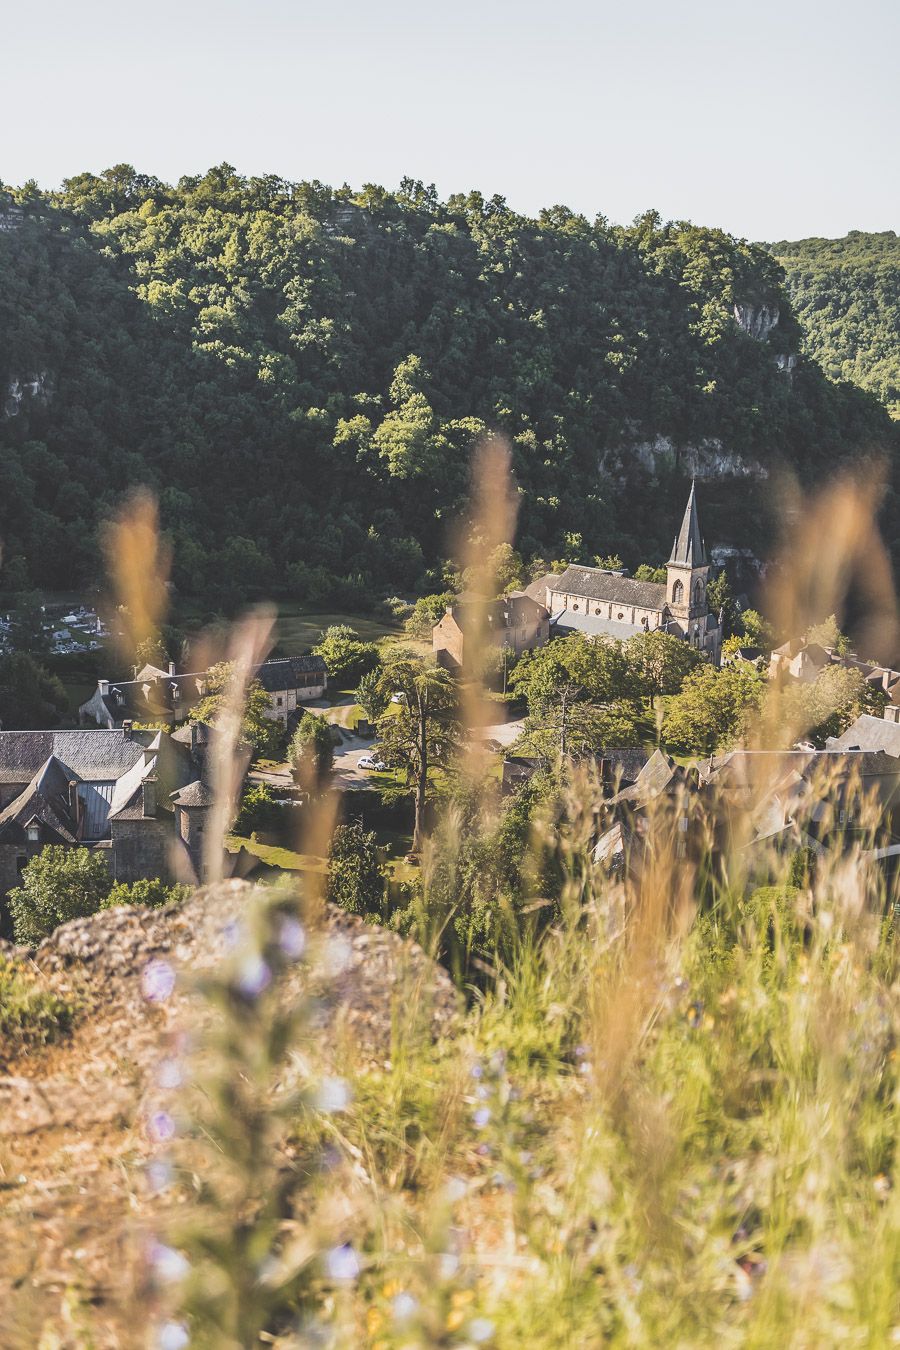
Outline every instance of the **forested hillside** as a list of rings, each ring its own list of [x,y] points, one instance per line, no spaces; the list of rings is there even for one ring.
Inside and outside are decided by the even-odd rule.
[[[900,418],[900,239],[895,232],[869,233],[854,231],[839,239],[809,239],[771,244],[771,250],[785,269],[788,294],[804,332],[804,348],[833,380],[850,380],[880,397],[895,418]]]
[[[68,588],[99,575],[98,526],[132,485],[148,482],[157,492],[174,549],[174,592],[223,610],[254,594],[289,594],[301,601],[359,603],[379,591],[409,593],[438,568],[448,546],[446,527],[465,501],[470,446],[484,428],[498,428],[510,435],[522,497],[518,543],[523,554],[586,560],[618,550],[627,562],[663,559],[671,541],[683,480],[696,452],[721,473],[787,462],[807,480],[862,452],[889,450],[894,429],[873,398],[848,386],[836,387],[803,358],[790,373],[777,362],[798,350],[800,333],[780,290],[780,267],[766,251],[715,230],[664,224],[651,212],[626,229],[553,208],[531,221],[476,193],[439,201],[432,190],[406,180],[397,193],[243,178],[224,165],[171,187],[126,167],[71,179],[58,194],[13,190],[22,216],[6,214],[0,234],[0,381],[7,397],[0,423],[0,537],[4,542],[3,591],[31,584]],[[763,494],[747,482],[728,480],[704,488],[709,541],[769,546]],[[777,304],[781,319],[769,333],[766,317]]]

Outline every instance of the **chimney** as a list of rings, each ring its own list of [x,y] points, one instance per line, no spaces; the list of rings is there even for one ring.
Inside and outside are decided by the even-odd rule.
[[[98,690],[101,697],[107,697],[109,693],[109,680],[105,679],[98,679]]]
[[[173,660],[169,660],[168,665],[168,674],[173,677],[176,673],[176,664]]]
[[[133,735],[133,719],[124,719],[122,725],[123,735],[125,740],[131,740]]]
[[[156,816],[157,808],[157,778],[155,774],[150,774],[142,780],[142,813],[144,818]]]

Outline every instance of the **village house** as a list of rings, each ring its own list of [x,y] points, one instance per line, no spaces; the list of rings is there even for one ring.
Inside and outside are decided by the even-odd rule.
[[[211,798],[204,780],[204,736],[197,728],[187,743],[180,743],[164,732],[135,732],[128,723],[124,728],[59,731],[0,731],[0,898],[17,885],[27,862],[49,844],[87,848],[104,854],[113,880],[130,882],[143,878],[185,880],[203,875],[202,837]]]
[[[207,693],[208,672],[177,674],[174,662],[169,662],[167,671],[148,663],[131,680],[115,681],[100,679],[92,695],[78,710],[81,725],[92,724],[110,729],[120,727],[127,721],[142,723],[163,723],[171,727],[184,722]],[[327,673],[323,659],[317,655],[271,659],[257,668],[255,675],[269,696],[268,716],[287,724],[292,714],[304,702],[323,697],[327,683]]]
[[[699,526],[695,487],[692,483],[686,510],[666,567],[666,582],[639,581],[621,572],[583,566],[570,566],[561,574],[543,578],[544,601],[550,613],[551,630],[560,633],[576,631],[593,636],[611,636],[622,640],[641,633],[658,630],[673,634],[698,649],[717,665],[721,657],[722,616],[710,612],[707,597],[710,564]]]
[[[524,591],[514,591],[498,600],[486,603],[464,596],[450,605],[432,632],[433,648],[437,662],[453,672],[463,668],[466,640],[477,627],[481,628],[484,640],[500,651],[506,650],[514,657],[546,643],[550,635],[549,612],[546,606]]]

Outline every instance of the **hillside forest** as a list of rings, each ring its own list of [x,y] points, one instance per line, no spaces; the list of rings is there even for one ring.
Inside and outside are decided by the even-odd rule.
[[[518,548],[524,559],[586,561],[616,553],[628,566],[665,560],[677,522],[672,509],[690,472],[703,473],[708,541],[767,552],[776,531],[765,476],[786,468],[806,484],[865,454],[894,458],[897,429],[872,393],[825,377],[807,300],[796,290],[797,262],[714,229],[663,221],[651,210],[626,228],[553,206],[532,220],[475,191],[440,201],[434,189],[406,179],[396,191],[244,177],[225,164],[172,186],[126,166],[70,178],[57,193],[25,184],[0,200],[0,527],[3,594],[91,585],[102,576],[103,524],[137,483],[155,491],[173,551],[173,602],[225,614],[258,595],[360,609],[379,596],[440,590],[452,524],[465,504],[472,444],[486,431],[501,430],[511,441],[519,495]],[[828,357],[826,373],[850,375],[890,397],[890,361],[867,374]],[[882,516],[889,542],[900,548],[900,517],[891,485]],[[782,262],[789,270],[805,335],[783,290]],[[777,308],[775,327],[758,323]]]

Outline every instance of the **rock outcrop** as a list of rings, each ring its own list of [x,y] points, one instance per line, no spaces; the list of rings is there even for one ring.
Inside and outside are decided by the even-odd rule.
[[[247,882],[231,881],[199,891],[180,909],[118,908],[63,925],[29,957],[53,988],[78,1000],[83,1007],[71,1039],[0,1069],[0,1314],[0,1343],[5,1350],[40,1344],[80,1347],[77,1330],[66,1340],[70,1303],[90,1305],[91,1344],[99,1350],[146,1345],[146,1328],[130,1325],[128,1307],[143,1277],[144,1249],[167,1201],[154,1196],[144,1177],[154,1149],[146,1124],[180,1046],[188,1045],[211,1012],[193,992],[191,976],[213,969],[240,940],[240,922],[254,891]],[[287,1000],[299,989],[314,993],[317,1012],[306,1049],[317,1065],[350,1048],[357,1061],[383,1062],[389,1057],[395,1028],[414,1017],[419,1033],[435,1039],[452,1031],[459,1013],[458,996],[448,976],[416,943],[328,906],[310,933],[318,960],[299,966],[282,988]],[[147,974],[164,972],[165,997],[151,994]],[[178,1091],[191,1091],[189,1078]]]

